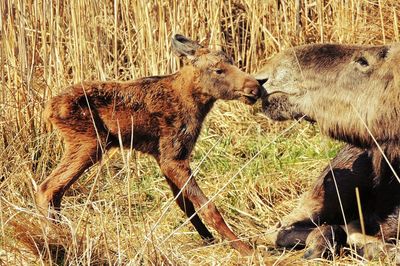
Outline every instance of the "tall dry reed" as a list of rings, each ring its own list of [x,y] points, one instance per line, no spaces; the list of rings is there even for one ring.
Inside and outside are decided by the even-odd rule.
[[[41,116],[45,102],[69,85],[84,80],[126,80],[146,76],[172,73],[178,69],[179,63],[170,50],[170,38],[173,33],[180,33],[227,51],[242,69],[251,73],[257,70],[268,57],[285,48],[306,43],[325,42],[379,44],[399,41],[399,17],[400,3],[396,0],[350,1],[300,0],[292,1],[224,0],[172,1],[116,0],[112,1],[60,0],[2,0],[0,4],[1,25],[0,78],[1,82],[0,97],[0,263],[31,262],[36,259],[21,250],[9,225],[34,211],[33,195],[37,185],[57,163],[63,148],[56,134],[48,130]],[[169,196],[158,183],[146,178],[158,175],[155,169],[144,170],[152,162],[135,153],[133,169],[141,182],[123,180],[122,175],[129,162],[125,162],[122,166],[105,167],[97,172],[93,169],[69,195],[74,201],[69,203],[70,210],[80,214],[69,216],[71,231],[83,233],[83,237],[64,244],[70,263],[91,263],[91,255],[103,249],[107,262],[156,264],[165,263],[200,262],[235,263],[236,256],[231,258],[232,251],[224,244],[217,254],[211,249],[198,247],[197,251],[187,251],[192,238],[179,244],[159,245],[163,237],[156,235],[148,242],[142,238],[161,214],[145,203],[150,200],[160,207]],[[252,111],[239,104],[220,104],[211,116],[205,130],[203,141],[198,144],[198,151],[205,154],[210,145],[232,161],[231,168],[238,168],[243,162],[234,163],[238,156],[246,161],[247,152],[259,146],[251,141],[279,127],[263,121]],[[227,201],[223,203],[231,207],[230,221],[242,217],[267,226],[277,218],[270,218],[275,207],[274,203],[287,196],[286,188],[274,187],[275,192],[265,187],[259,191],[260,184],[254,183],[254,188],[234,187],[237,191],[247,191],[249,196],[236,199],[226,191]],[[290,150],[289,146],[282,145],[272,149],[268,155],[259,159],[254,174],[269,176],[279,172],[279,163],[273,164],[278,168],[266,169],[262,168],[278,149]],[[222,183],[230,178],[225,167],[226,162],[215,158],[209,167]],[[295,198],[310,181],[290,181],[290,197]],[[95,225],[81,213],[82,209],[97,214]],[[224,142],[239,145],[228,154],[223,152]],[[90,191],[95,203],[83,208],[89,202],[79,199],[87,196]],[[92,192],[96,181],[109,190]],[[234,221],[238,232],[244,229],[243,221]],[[296,169],[296,175],[305,175],[309,168]],[[237,133],[234,140],[225,135],[230,130]],[[263,200],[253,200],[253,190],[257,192]],[[163,224],[175,227],[172,217]],[[127,183],[129,190],[122,193],[119,189]],[[247,228],[258,227],[250,222]],[[84,238],[86,245],[78,246]],[[117,250],[118,255],[107,250]],[[118,204],[118,197],[125,199]],[[139,220],[131,220],[138,214]],[[318,134],[310,133],[319,140]],[[296,137],[289,136],[298,144]],[[221,133],[224,138],[216,138]],[[126,158],[126,153],[118,156]],[[272,261],[280,258],[272,256]],[[129,212],[125,207],[128,202]]]

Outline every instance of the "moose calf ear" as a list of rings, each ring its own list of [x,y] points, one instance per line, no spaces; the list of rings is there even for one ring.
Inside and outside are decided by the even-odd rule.
[[[194,58],[194,55],[197,49],[202,48],[202,46],[198,43],[185,37],[185,36],[178,34],[177,34],[172,37],[172,42],[171,40],[172,46],[172,50],[179,56],[185,56],[189,58],[190,59]]]

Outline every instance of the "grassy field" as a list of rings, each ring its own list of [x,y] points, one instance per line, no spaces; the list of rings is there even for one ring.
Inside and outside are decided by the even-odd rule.
[[[118,265],[149,265],[172,264],[215,265],[270,264],[293,265],[327,263],[346,265],[363,263],[361,258],[345,256],[329,261],[306,261],[301,259],[302,251],[277,250],[264,241],[267,230],[295,207],[301,194],[308,189],[315,178],[342,145],[319,134],[318,127],[303,123],[274,123],[261,114],[260,103],[252,108],[237,102],[219,102],[207,118],[193,156],[192,165],[199,183],[208,196],[213,198],[232,229],[245,240],[257,245],[257,251],[252,258],[243,258],[215,233],[219,240],[215,245],[205,246],[198,235],[172,200],[172,195],[155,162],[149,157],[134,151],[111,150],[102,163],[92,168],[69,190],[63,200],[62,223],[45,230],[40,225],[34,202],[35,188],[59,162],[63,151],[63,144],[56,132],[48,130],[42,118],[43,107],[50,97],[59,93],[68,85],[85,80],[127,80],[146,76],[172,73],[179,68],[178,59],[171,53],[170,38],[172,33],[181,33],[212,47],[225,49],[245,72],[255,73],[269,57],[288,47],[308,43],[334,42],[338,43],[379,44],[399,41],[399,20],[400,4],[397,0],[346,1],[304,0],[297,6],[294,1],[223,0],[173,1],[116,0],[112,1],[84,1],[4,0],[0,2],[1,27],[0,81],[0,265],[46,265],[50,264],[81,265],[107,264]],[[58,256],[48,257],[53,245],[63,246]],[[371,264],[389,264],[391,259],[383,256]],[[47,239],[43,246],[33,244],[39,239]],[[39,255],[40,248],[46,251]]]

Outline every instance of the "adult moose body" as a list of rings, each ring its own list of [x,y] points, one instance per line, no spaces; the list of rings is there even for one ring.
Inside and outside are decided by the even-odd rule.
[[[173,51],[186,58],[187,64],[174,74],[165,76],[149,77],[127,82],[87,82],[75,85],[50,100],[45,109],[45,116],[59,131],[65,142],[65,153],[60,163],[38,188],[37,197],[37,205],[45,213],[50,203],[56,210],[60,210],[61,200],[64,193],[79,177],[87,169],[100,160],[104,152],[113,147],[133,148],[153,156],[159,165],[181,209],[191,218],[191,222],[204,240],[208,242],[215,240],[212,235],[195,212],[195,208],[199,210],[204,220],[226,239],[230,240],[231,245],[243,254],[249,254],[252,250],[248,245],[238,239],[228,227],[214,204],[208,200],[192,176],[189,164],[190,155],[200,132],[203,121],[217,99],[232,100],[237,99],[248,104],[253,104],[260,96],[262,88],[255,78],[241,71],[232,64],[232,60],[222,51],[211,51],[181,35],[175,35],[172,40]]]
[[[264,82],[267,93],[263,101],[263,111],[271,118],[278,121],[303,118],[309,121],[318,123],[322,133],[336,139],[348,143],[319,177],[312,190],[305,194],[300,206],[281,221],[270,240],[280,247],[308,247],[305,257],[311,258],[323,256],[329,245],[342,245],[346,242],[354,242],[361,229],[355,191],[355,187],[359,188],[366,234],[369,241],[378,239],[388,241],[398,238],[398,220],[400,201],[400,185],[398,177],[400,171],[400,45],[366,46],[323,44],[317,44],[296,47],[283,52],[270,59],[256,77]],[[347,222],[348,236],[342,228]]]

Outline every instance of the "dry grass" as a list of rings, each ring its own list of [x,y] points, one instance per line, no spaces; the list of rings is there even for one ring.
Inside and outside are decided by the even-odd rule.
[[[209,116],[195,150],[192,167],[198,170],[197,177],[201,186],[210,197],[216,195],[215,200],[231,227],[244,238],[260,243],[254,258],[243,259],[223,241],[212,246],[204,246],[192,227],[188,225],[181,226],[185,221],[184,216],[171,200],[172,196],[153,160],[135,152],[114,152],[100,165],[93,168],[78,181],[63,199],[62,226],[41,227],[34,206],[33,195],[36,187],[59,161],[63,147],[56,133],[47,130],[41,115],[45,102],[68,85],[83,80],[124,80],[151,75],[166,74],[177,70],[179,63],[171,53],[169,41],[172,33],[180,33],[227,50],[243,70],[251,73],[256,71],[267,58],[286,47],[307,43],[326,42],[377,44],[399,41],[398,13],[400,6],[397,0],[351,1],[301,1],[301,7],[297,8],[294,1],[221,0],[175,1],[116,0],[112,1],[82,1],[2,0],[0,4],[1,26],[0,81],[0,265],[16,264],[31,265],[49,264],[49,253],[54,254],[52,263],[78,265],[101,264],[234,264],[305,264],[300,252],[275,250],[262,244],[266,230],[293,208],[300,194],[305,191],[327,162],[341,145],[319,135],[318,129],[306,124],[295,124],[292,129],[280,134],[291,125],[272,123],[259,114],[259,106],[250,108],[239,103],[219,103]],[[335,259],[333,264],[360,264],[360,258],[344,257]],[[384,256],[375,263],[388,263],[391,259]],[[34,244],[45,237],[48,242],[41,246]],[[226,189],[219,191],[227,183]],[[21,240],[28,244],[23,246]]]

